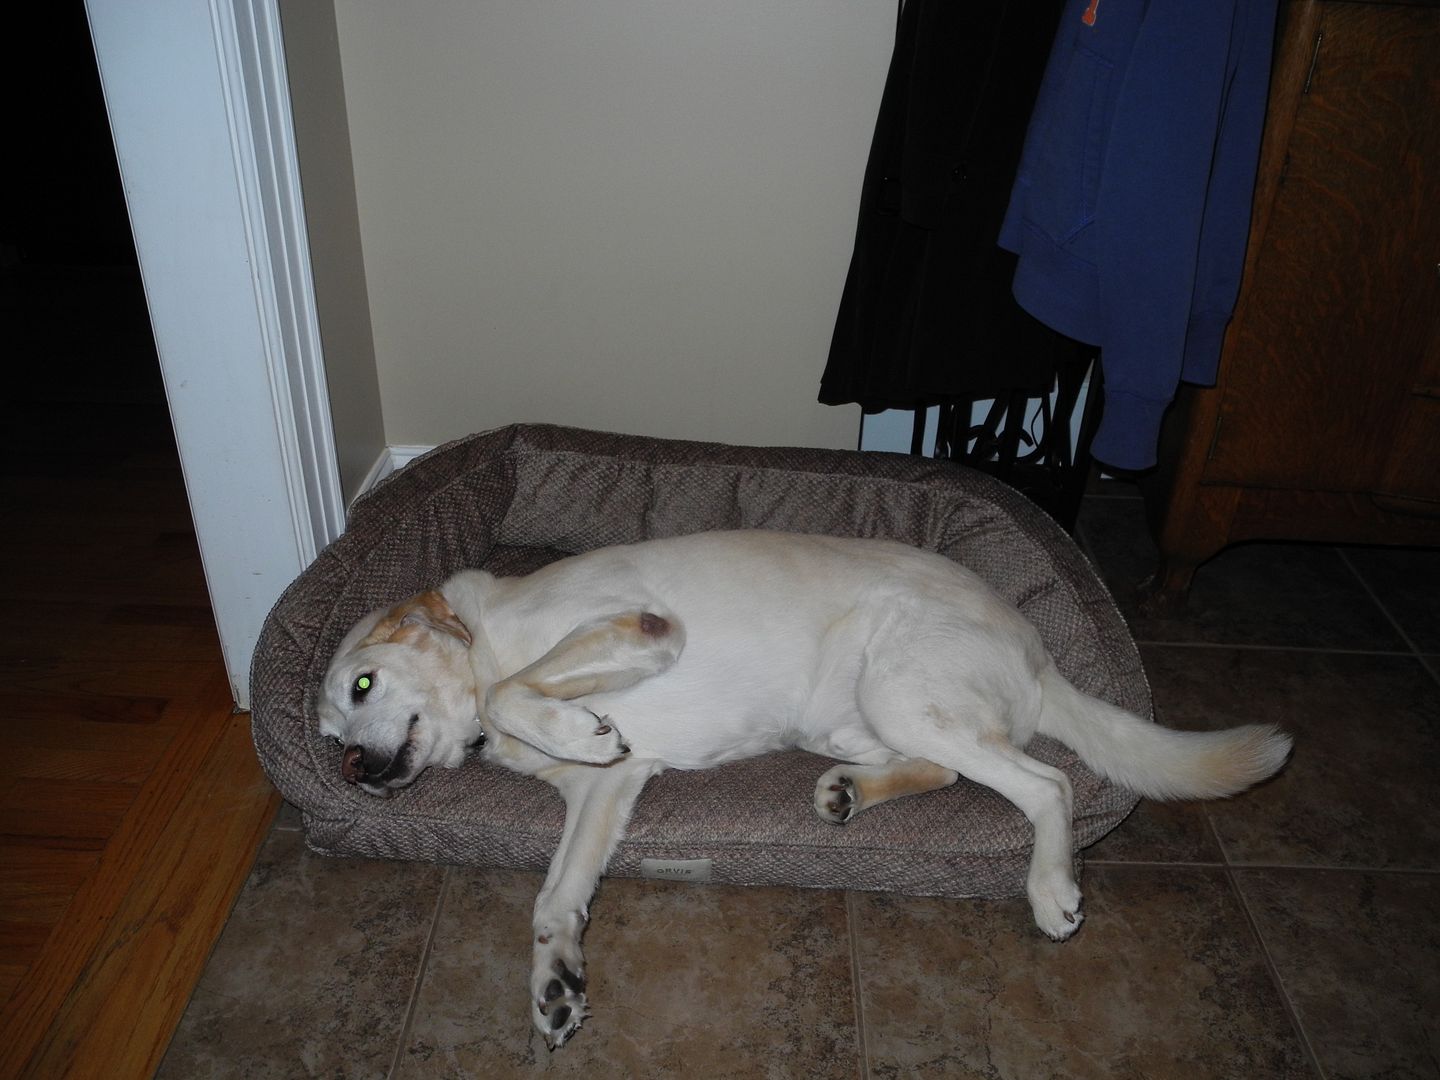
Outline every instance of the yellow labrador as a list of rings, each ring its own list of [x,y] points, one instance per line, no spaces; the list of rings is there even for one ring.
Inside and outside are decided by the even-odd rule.
[[[1094,771],[1150,798],[1208,798],[1234,794],[1275,773],[1287,758],[1292,741],[1273,727],[1252,725],[1208,734],[1162,728],[1076,690],[1056,669],[1033,626],[975,575],[943,556],[884,541],[749,531],[700,534],[603,549],[566,559],[520,579],[464,570],[438,588],[363,619],[342,642],[327,674],[319,706],[320,731],[341,742],[343,778],[378,796],[410,783],[429,766],[458,767],[469,751],[556,785],[568,805],[563,834],[536,903],[530,992],[533,1021],[552,1048],[566,1042],[587,1016],[581,939],[589,900],[647,779],[666,768],[697,769],[794,746],[842,761],[818,779],[813,800],[819,817],[838,824],[883,801],[947,786],[963,775],[1004,795],[1026,815],[1036,835],[1026,889],[1038,927],[1056,941],[1070,937],[1081,923],[1081,895],[1072,873],[1072,791],[1066,775],[1022,752],[1038,732],[1067,743]]]

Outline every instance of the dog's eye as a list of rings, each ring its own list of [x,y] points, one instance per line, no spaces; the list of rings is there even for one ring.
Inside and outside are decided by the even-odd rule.
[[[372,688],[375,682],[373,673],[365,673],[357,677],[352,687],[352,701],[357,703],[363,700]]]

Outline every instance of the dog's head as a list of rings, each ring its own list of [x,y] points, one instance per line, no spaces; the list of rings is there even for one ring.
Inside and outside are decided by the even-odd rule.
[[[371,794],[385,796],[410,783],[431,765],[455,767],[462,763],[468,750],[482,744],[485,737],[477,721],[476,689],[468,654],[472,635],[439,591],[429,591],[363,618],[342,641],[325,676],[318,702],[320,734],[336,739],[343,748],[341,767],[343,778]]]

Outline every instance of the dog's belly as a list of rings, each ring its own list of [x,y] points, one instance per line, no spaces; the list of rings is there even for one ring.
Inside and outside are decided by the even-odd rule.
[[[713,620],[692,605],[688,610],[686,650],[672,669],[624,690],[591,696],[583,703],[598,714],[610,717],[637,756],[661,759],[673,768],[704,768],[793,746],[806,746],[830,732],[860,722],[855,693],[864,627],[845,620],[817,620],[813,612],[769,610],[763,629],[737,633],[731,614]]]
[[[803,662],[787,665],[773,663],[762,666],[758,656],[740,664],[709,664],[688,652],[672,670],[623,691],[589,696],[583,703],[599,715],[610,717],[637,757],[658,759],[675,769],[704,768],[796,745],[796,732],[804,728],[813,696],[810,680],[796,676],[811,665]]]
[[[528,610],[545,615],[549,641],[569,630],[574,596],[603,597],[590,605],[597,610],[648,605],[684,624],[684,650],[673,668],[623,689],[579,699],[581,704],[612,721],[637,757],[658,759],[675,768],[703,768],[787,747],[800,747],[853,761],[878,748],[861,717],[855,691],[867,646],[877,633],[893,633],[893,623],[916,597],[957,612],[985,605],[985,588],[946,558],[886,542],[763,533],[703,534],[597,551],[536,574],[538,600]]]
[[[868,643],[891,624],[906,597],[945,597],[954,609],[972,606],[979,585],[949,559],[887,542],[759,533],[701,534],[642,545],[616,557],[632,561],[640,581],[685,625],[686,646],[674,668],[622,691],[595,696],[585,704],[596,713],[609,716],[637,755],[657,758],[676,768],[702,768],[792,746],[847,760],[860,760],[885,751],[862,718],[855,693]]]

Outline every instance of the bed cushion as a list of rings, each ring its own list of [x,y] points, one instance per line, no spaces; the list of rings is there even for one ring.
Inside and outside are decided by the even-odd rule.
[[[436,769],[386,801],[366,795],[340,778],[339,747],[317,734],[314,699],[332,652],[348,628],[366,612],[438,584],[461,567],[482,567],[500,575],[525,573],[565,555],[607,545],[713,529],[758,528],[896,539],[949,556],[980,574],[1034,622],[1059,667],[1079,688],[1150,717],[1150,696],[1136,648],[1107,592],[1068,535],[1024,497],[981,473],[950,463],[902,455],[790,448],[755,448],[617,435],[550,426],[520,425],[469,437],[438,448],[394,474],[354,505],[348,529],[283,594],[264,625],[252,671],[253,730],[260,761],[284,797],[302,811],[308,844],[321,853],[537,869],[547,866],[563,825],[563,802],[548,784],[474,760],[457,770]],[[699,772],[670,771],[650,781],[608,869],[611,875],[638,876],[643,860],[708,860],[709,879],[729,883],[891,890],[922,895],[1006,897],[1022,895],[1033,831],[1020,813],[996,793],[964,780],[948,789],[880,805],[839,827],[821,822],[811,806],[815,782],[831,761],[792,750]],[[1076,852],[1111,830],[1137,803],[1135,794],[1095,777],[1066,747],[1040,736],[1029,752],[1068,773],[1074,785]]]

